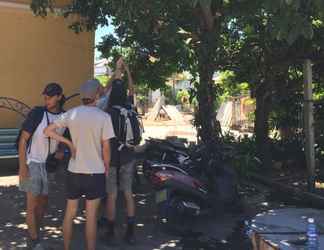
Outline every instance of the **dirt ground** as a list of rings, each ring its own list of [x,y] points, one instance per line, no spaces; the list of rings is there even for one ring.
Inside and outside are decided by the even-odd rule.
[[[141,177],[141,185],[137,186],[135,194],[137,211],[136,222],[136,230],[137,242],[136,246],[128,246],[121,241],[125,228],[125,213],[122,199],[119,200],[119,206],[117,212],[117,235],[120,240],[120,244],[115,247],[109,247],[105,244],[101,230],[99,231],[97,249],[102,250],[106,249],[117,250],[132,249],[136,250],[181,249],[217,249],[215,248],[205,248],[198,244],[197,234],[224,241],[230,237],[237,226],[237,224],[245,218],[246,214],[220,214],[213,217],[208,217],[185,221],[181,223],[182,229],[191,233],[190,237],[186,236],[185,241],[183,236],[170,231],[165,225],[158,220],[154,200],[154,193],[151,187],[145,181],[144,177]],[[1,213],[0,220],[0,249],[7,250],[23,249],[26,248],[26,227],[25,220],[26,214],[24,193],[18,191],[17,161],[13,160],[0,162],[0,209]],[[51,177],[48,214],[46,216],[42,233],[45,245],[50,249],[55,250],[63,249],[62,229],[61,226],[63,218],[65,206],[64,184],[65,176],[65,169],[61,168],[56,174]],[[189,140],[195,140],[196,133],[192,125],[188,122],[181,125],[169,124],[145,124],[145,131],[144,138],[153,137],[164,138],[167,136],[176,136],[185,137]],[[78,216],[74,222],[74,233],[72,250],[83,250],[85,245],[84,236],[84,225],[85,219],[83,209],[85,205],[81,203]],[[235,248],[231,247],[230,249],[235,249],[242,250],[246,249],[238,242]],[[191,236],[197,244],[196,248],[192,243]]]
[[[168,230],[157,218],[153,191],[143,178],[141,184],[136,190],[137,217],[136,222],[136,228],[137,242],[136,246],[128,246],[120,239],[120,243],[115,247],[109,247],[105,244],[101,230],[99,231],[98,244],[97,250],[111,249],[114,250],[135,249],[133,250],[184,249],[182,237]],[[2,173],[0,179],[0,209],[1,213],[0,220],[0,249],[6,250],[23,249],[26,247],[25,201],[24,194],[18,191],[17,184],[18,177],[7,173]],[[44,222],[44,229],[42,233],[46,247],[53,250],[63,249],[62,231],[61,226],[63,218],[65,202],[64,195],[64,188],[65,170],[62,169],[51,177],[49,204],[49,210]],[[199,219],[195,221],[184,221],[182,225],[184,229],[202,233],[209,236],[220,240],[224,240],[230,236],[238,223],[243,218],[243,214],[233,216],[232,214],[222,214],[212,219],[209,217]],[[85,245],[84,236],[84,223],[85,219],[83,210],[84,204],[81,203],[78,216],[74,222],[74,227],[73,250],[83,250]],[[125,228],[125,219],[122,199],[119,201],[119,207],[117,217],[118,226],[117,231],[118,239],[122,238]],[[206,249],[197,247],[196,249]]]

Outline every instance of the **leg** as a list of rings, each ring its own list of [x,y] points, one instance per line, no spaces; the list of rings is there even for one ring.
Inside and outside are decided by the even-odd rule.
[[[133,193],[128,191],[129,192],[125,191],[124,194],[126,203],[127,213],[127,228],[124,239],[127,243],[132,245],[136,243],[135,234],[135,203],[133,195]]]
[[[26,223],[28,227],[28,231],[31,239],[33,240],[37,240],[38,238],[38,233],[37,235],[38,229],[36,212],[36,209],[38,205],[37,203],[38,201],[38,196],[33,195],[31,192],[27,192],[27,210]]]
[[[121,189],[124,193],[125,201],[126,201],[127,215],[129,217],[134,217],[135,215],[135,202],[134,200],[132,187],[134,176],[134,170],[135,170],[134,166],[134,161],[131,162],[122,166],[120,172],[120,183]]]
[[[73,220],[75,217],[77,213],[78,205],[78,199],[73,200],[69,200],[68,198],[67,203],[65,214],[63,225],[63,229],[64,245],[64,250],[69,250],[72,236],[73,226]]]
[[[105,216],[106,207],[107,199],[106,197],[105,197],[101,199],[100,204],[98,210],[98,219],[104,218]]]
[[[42,225],[43,218],[47,209],[48,203],[48,196],[46,195],[41,195],[37,198],[36,215],[37,224],[38,228],[36,229],[39,229]]]
[[[110,245],[114,245],[116,244],[115,233],[115,212],[116,208],[117,190],[117,172],[115,167],[111,167],[109,171],[109,175],[106,179],[106,192],[107,196],[105,205],[107,217],[107,232],[105,237],[108,244]]]
[[[38,209],[41,205],[40,204],[40,197],[42,193],[42,186],[41,169],[41,165],[31,162],[28,166],[29,178],[23,182],[19,184],[19,189],[24,192],[26,192],[27,202],[27,211],[26,222],[28,229],[29,235],[32,241],[39,240],[39,234],[38,236],[39,226],[39,222]]]
[[[106,179],[106,191],[107,195],[106,208],[107,217],[109,221],[114,221],[115,217],[115,213],[117,194],[117,171],[116,167],[111,167],[109,171],[109,174],[107,178]]]
[[[86,240],[87,250],[95,250],[96,242],[97,223],[96,221],[97,217],[97,213],[100,202],[100,201],[99,197],[98,199],[90,200],[86,200]]]
[[[107,197],[106,207],[107,213],[107,217],[109,221],[114,221],[115,219],[116,202],[117,197],[117,193],[115,192],[113,193],[109,193]]]
[[[135,201],[133,196],[132,187],[133,180],[134,176],[134,162],[130,162],[130,163],[123,166],[122,165],[121,172],[121,180],[120,184],[121,186],[121,190],[123,190],[126,203],[127,213],[127,228],[126,232],[125,237],[126,242],[130,244],[135,244],[136,242],[134,234],[135,226]]]
[[[124,194],[126,204],[127,212],[127,216],[130,217],[134,217],[135,215],[135,201],[133,195],[133,193],[128,191],[125,191]]]

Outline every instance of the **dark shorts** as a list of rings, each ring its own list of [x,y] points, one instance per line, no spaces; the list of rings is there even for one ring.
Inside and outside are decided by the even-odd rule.
[[[106,183],[105,182],[105,174],[83,174],[73,173],[68,171],[66,185],[67,199],[75,200],[80,198],[84,195],[87,200],[92,200],[105,197],[106,196],[105,187]]]

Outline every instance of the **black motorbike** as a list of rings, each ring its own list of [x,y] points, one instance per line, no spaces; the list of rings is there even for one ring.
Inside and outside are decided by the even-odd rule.
[[[185,174],[194,175],[201,175],[201,170],[200,166],[202,163],[202,154],[205,149],[204,145],[193,146],[189,148],[171,141],[167,140],[154,139],[150,139],[146,141],[146,147],[143,167],[143,171],[146,177],[147,177],[153,172],[164,170],[172,170],[181,172]],[[148,164],[144,163],[146,162],[151,162]]]

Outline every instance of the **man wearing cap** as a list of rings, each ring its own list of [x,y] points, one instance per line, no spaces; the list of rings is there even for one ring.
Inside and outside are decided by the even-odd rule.
[[[96,103],[100,95],[100,84],[95,80],[89,80],[82,85],[80,89],[81,98],[83,105],[72,109],[62,115],[44,131],[46,135],[61,142],[66,143],[64,138],[55,131],[60,128],[68,128],[70,132],[74,148],[72,154],[73,156],[69,163],[66,187],[67,197],[67,203],[63,225],[64,247],[65,250],[69,250],[72,236],[72,230],[73,220],[77,212],[79,199],[84,195],[86,200],[86,250],[95,250],[97,225],[96,221],[98,207],[101,199],[105,196],[105,183],[109,168],[110,160],[110,144],[109,140],[114,137],[114,133],[110,116],[108,114],[96,107]]]
[[[45,163],[49,153],[51,154],[56,152],[58,142],[55,140],[50,140],[43,134],[43,130],[51,123],[55,121],[63,111],[62,110],[63,89],[58,83],[50,83],[45,88],[43,92],[45,106],[35,107],[31,110],[23,124],[18,140],[19,162],[19,189],[24,192],[26,192],[27,202],[27,211],[26,222],[28,227],[29,239],[27,243],[30,249],[42,249],[39,232],[42,221],[48,201],[48,181]],[[64,129],[58,129],[57,132],[63,135]]]

